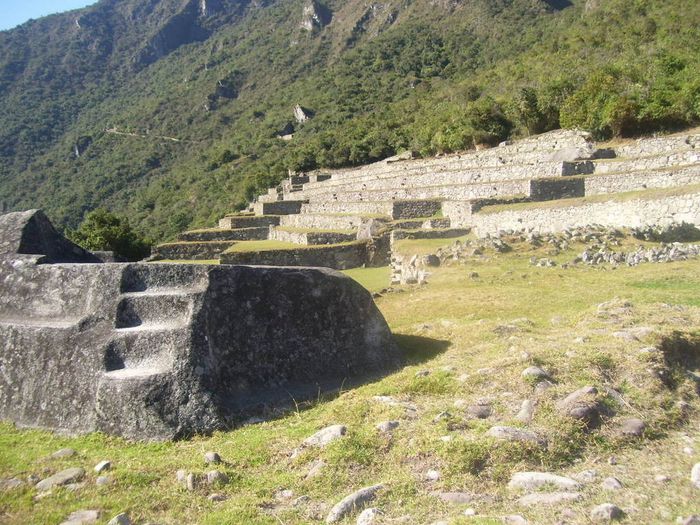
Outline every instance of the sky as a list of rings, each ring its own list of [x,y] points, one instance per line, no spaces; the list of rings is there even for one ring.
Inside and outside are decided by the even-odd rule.
[[[0,0],[0,30],[4,30],[12,28],[25,22],[30,19],[35,19],[46,15],[84,7],[88,5],[96,3],[96,0]]]

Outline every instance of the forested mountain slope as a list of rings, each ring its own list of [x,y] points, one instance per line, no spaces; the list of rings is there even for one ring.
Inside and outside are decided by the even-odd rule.
[[[285,176],[288,170],[360,164],[409,148],[430,155],[564,126],[587,128],[602,137],[671,129],[697,123],[700,115],[700,4],[675,0],[393,0],[371,3],[359,0],[103,0],[91,7],[30,22],[0,34],[0,200],[11,209],[43,206],[57,223],[74,227],[89,210],[102,205],[129,217],[134,225],[157,240],[189,227],[206,224]],[[311,117],[304,123],[295,121],[292,108],[299,103]],[[294,130],[291,141],[277,137]]]

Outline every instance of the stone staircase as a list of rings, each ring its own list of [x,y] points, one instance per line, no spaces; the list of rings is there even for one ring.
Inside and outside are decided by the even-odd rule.
[[[585,132],[559,130],[490,149],[435,158],[415,160],[405,155],[358,168],[296,174],[258,198],[252,207],[254,215],[242,214],[224,217],[217,228],[182,233],[177,242],[159,246],[156,253],[160,259],[219,258],[221,262],[241,264],[324,265],[343,268],[370,263],[360,255],[363,247],[376,254],[376,247],[389,239],[447,238],[465,235],[471,230],[478,235],[485,235],[506,225],[510,228],[544,228],[550,215],[550,227],[559,228],[562,213],[578,217],[568,223],[586,223],[579,204],[587,199],[611,200],[617,204],[602,207],[612,214],[633,206],[616,197],[631,192],[648,192],[642,199],[647,210],[657,191],[681,191],[700,182],[700,134],[682,134],[659,138],[642,139],[613,147],[598,147]],[[651,216],[650,221],[692,216],[692,212],[676,216],[671,209],[663,217]],[[372,264],[386,263],[386,257],[374,257]],[[627,219],[629,213],[623,211],[617,214]],[[567,209],[558,214],[546,210]],[[518,210],[539,210],[523,214]]]

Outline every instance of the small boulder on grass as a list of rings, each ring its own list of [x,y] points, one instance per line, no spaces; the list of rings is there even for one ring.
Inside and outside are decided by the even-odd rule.
[[[348,429],[343,425],[332,425],[317,432],[303,441],[303,445],[309,447],[324,447],[330,443],[344,436]]]
[[[381,484],[375,485],[363,488],[345,497],[332,508],[326,519],[326,524],[335,523],[340,521],[350,514],[362,509],[368,503],[374,500],[378,491],[385,486]]]

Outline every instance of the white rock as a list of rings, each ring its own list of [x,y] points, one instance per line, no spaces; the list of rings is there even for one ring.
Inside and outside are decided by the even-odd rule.
[[[388,433],[395,429],[399,427],[400,423],[401,422],[393,420],[391,421],[386,421],[379,423],[376,427],[377,431],[384,433]]]
[[[363,511],[357,518],[356,525],[371,525],[376,523],[378,519],[382,512],[377,508],[368,508]]]
[[[226,474],[216,470],[212,470],[206,474],[207,483],[210,485],[223,485],[228,483],[229,479]]]
[[[569,491],[578,489],[580,485],[578,482],[570,478],[545,472],[520,472],[514,474],[508,484],[508,489],[516,489],[530,491],[537,489],[543,486],[549,485],[555,487],[560,490]]]
[[[78,453],[73,449],[71,448],[62,448],[55,452],[49,456],[53,459],[62,459],[74,456]]]
[[[66,521],[62,522],[61,525],[89,525],[97,522],[100,516],[100,511],[96,510],[79,510],[69,515]]]
[[[577,492],[553,492],[551,493],[534,493],[523,496],[518,501],[519,504],[525,506],[543,506],[554,505],[581,500],[581,494]]]
[[[504,516],[502,520],[504,524],[511,525],[528,525],[528,521],[523,517],[519,515],[507,515],[509,516]]]
[[[486,435],[502,440],[513,441],[536,443],[540,446],[546,446],[546,441],[534,432],[520,428],[504,426],[495,426],[490,428]]]
[[[107,525],[132,525],[132,523],[130,519],[126,513],[121,513],[116,516],[109,521]]]
[[[107,460],[104,460],[100,462],[94,467],[94,471],[98,474],[111,469],[111,462]]]
[[[614,477],[605,478],[601,484],[602,488],[608,490],[621,490],[623,487],[622,483],[618,479]]]
[[[590,519],[594,522],[605,522],[622,519],[624,512],[618,507],[610,503],[606,503],[597,506],[592,509],[590,515]]]
[[[440,480],[440,472],[436,470],[428,470],[425,475],[425,479],[429,481],[436,481]]]
[[[345,497],[332,508],[326,519],[326,524],[335,523],[341,520],[348,515],[360,509],[375,498],[377,492],[383,488],[383,484],[379,484],[363,488]]]
[[[690,480],[694,487],[700,489],[700,463],[696,463],[691,470]]]
[[[204,459],[207,464],[218,464],[222,462],[220,455],[215,452],[211,451],[206,453],[205,452]]]
[[[303,445],[317,447],[323,447],[345,435],[348,429],[343,425],[332,425],[321,430],[304,440]]]

